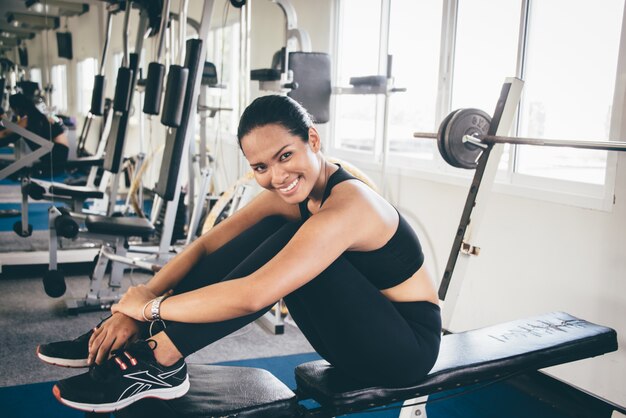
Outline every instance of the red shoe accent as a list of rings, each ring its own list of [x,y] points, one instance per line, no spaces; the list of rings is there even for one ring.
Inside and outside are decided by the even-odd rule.
[[[58,401],[61,402],[60,390],[57,385],[54,385],[52,390],[53,394]]]
[[[121,369],[123,371],[125,371],[128,367],[122,360],[117,357],[114,357],[115,361]]]
[[[127,352],[125,351],[124,353],[126,357],[130,360],[132,366],[136,366],[138,364],[137,360],[133,357]]]

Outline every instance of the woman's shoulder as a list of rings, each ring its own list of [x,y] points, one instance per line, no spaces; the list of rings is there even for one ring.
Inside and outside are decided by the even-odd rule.
[[[343,181],[335,186],[323,205],[322,209],[345,212],[347,216],[356,214],[363,215],[369,214],[375,215],[383,211],[393,210],[393,206],[389,203],[379,194],[369,186],[358,179],[354,178]]]

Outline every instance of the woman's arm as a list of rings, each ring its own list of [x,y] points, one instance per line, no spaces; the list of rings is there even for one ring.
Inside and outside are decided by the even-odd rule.
[[[259,310],[270,305],[316,277],[344,252],[357,244],[362,245],[373,238],[372,230],[394,229],[374,206],[365,199],[360,199],[355,196],[346,196],[346,199],[335,199],[332,205],[329,198],[323,210],[308,219],[284,248],[273,258],[257,271],[248,276],[208,286],[189,292],[171,297],[162,302],[160,311],[161,317],[168,320],[191,323],[215,322],[242,316]],[[122,301],[113,307],[114,312],[119,311],[143,321],[142,315],[149,315],[149,307],[142,313],[146,303],[152,296],[141,287],[137,287],[130,290]]]
[[[298,208],[286,204],[278,197],[272,193],[264,191],[256,197],[247,205],[198,238],[183,251],[167,263],[147,284],[147,288],[155,295],[162,295],[176,286],[179,282],[192,268],[198,262],[206,255],[213,252],[264,218],[273,215],[279,215],[291,218],[299,216]]]

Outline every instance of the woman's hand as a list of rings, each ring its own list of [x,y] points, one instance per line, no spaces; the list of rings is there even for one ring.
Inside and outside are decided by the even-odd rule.
[[[121,348],[138,337],[139,329],[139,323],[133,319],[120,313],[115,313],[98,327],[94,331],[89,341],[89,345],[88,364],[92,365],[94,361],[99,364],[108,359],[111,351]]]
[[[119,302],[111,307],[111,311],[114,313],[122,313],[138,321],[146,321],[144,312],[143,311],[149,301],[157,297],[146,285],[137,285],[129,288]]]

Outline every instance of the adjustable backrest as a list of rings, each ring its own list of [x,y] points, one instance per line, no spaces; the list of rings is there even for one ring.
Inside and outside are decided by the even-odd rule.
[[[315,123],[325,123],[329,121],[329,111],[331,91],[331,65],[330,56],[324,53],[310,52],[291,52],[289,55],[289,69],[293,71],[293,82],[296,83],[296,88],[288,93],[288,96],[297,101],[305,107],[314,118]]]

